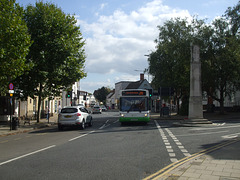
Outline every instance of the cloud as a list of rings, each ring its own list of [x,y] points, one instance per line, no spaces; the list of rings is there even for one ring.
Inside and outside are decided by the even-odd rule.
[[[117,9],[109,16],[98,14],[98,20],[90,24],[79,19],[78,22],[80,24],[83,34],[86,39],[86,47],[85,47],[87,56],[86,63],[86,70],[88,73],[103,74],[107,74],[112,75],[118,73],[123,73],[124,77],[117,77],[120,79],[124,78],[133,80],[134,78],[136,81],[136,74],[135,69],[143,70],[148,67],[147,57],[143,56],[156,48],[154,41],[157,37],[159,32],[158,31],[157,26],[162,24],[168,19],[176,17],[190,17],[190,14],[185,10],[173,9],[163,4],[161,0],[153,0],[142,7],[128,13],[124,12],[123,10]],[[104,8],[107,4],[102,4],[100,8]]]
[[[102,3],[100,6],[100,10],[102,10],[109,4],[105,3]]]

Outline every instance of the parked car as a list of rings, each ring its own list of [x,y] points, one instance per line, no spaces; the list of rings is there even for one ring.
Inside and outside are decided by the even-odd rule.
[[[94,105],[96,106],[93,106],[92,111],[93,115],[95,113],[100,113],[100,115],[102,111],[100,107],[100,106]]]
[[[81,103],[82,104],[78,104],[75,106],[84,107],[85,107],[85,105]]]
[[[100,106],[100,107],[102,111],[107,111],[107,108],[103,105]]]
[[[71,107],[66,107],[62,109],[58,116],[58,129],[62,131],[65,126],[77,126],[81,128],[82,129],[84,129],[86,124],[88,124],[88,126],[92,126],[92,116],[91,116],[86,108],[77,106],[69,106]]]

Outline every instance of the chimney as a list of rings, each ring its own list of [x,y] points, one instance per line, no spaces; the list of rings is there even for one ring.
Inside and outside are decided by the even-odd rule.
[[[140,75],[140,79],[141,81],[144,80],[144,74],[142,72]]]

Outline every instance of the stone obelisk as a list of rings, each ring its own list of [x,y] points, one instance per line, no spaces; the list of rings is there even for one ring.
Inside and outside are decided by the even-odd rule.
[[[206,119],[203,118],[203,112],[202,95],[201,76],[201,68],[200,53],[200,49],[198,45],[191,45],[191,60],[190,79],[190,90],[189,107],[188,124],[189,122],[198,123],[212,123]]]

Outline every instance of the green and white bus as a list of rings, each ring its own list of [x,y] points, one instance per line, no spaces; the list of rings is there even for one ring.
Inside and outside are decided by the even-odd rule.
[[[121,123],[128,122],[135,122],[133,121],[140,122],[146,122],[146,123],[150,121],[149,106],[149,94],[148,90],[140,89],[129,89],[127,90],[122,90],[120,93],[120,115],[119,120]]]

